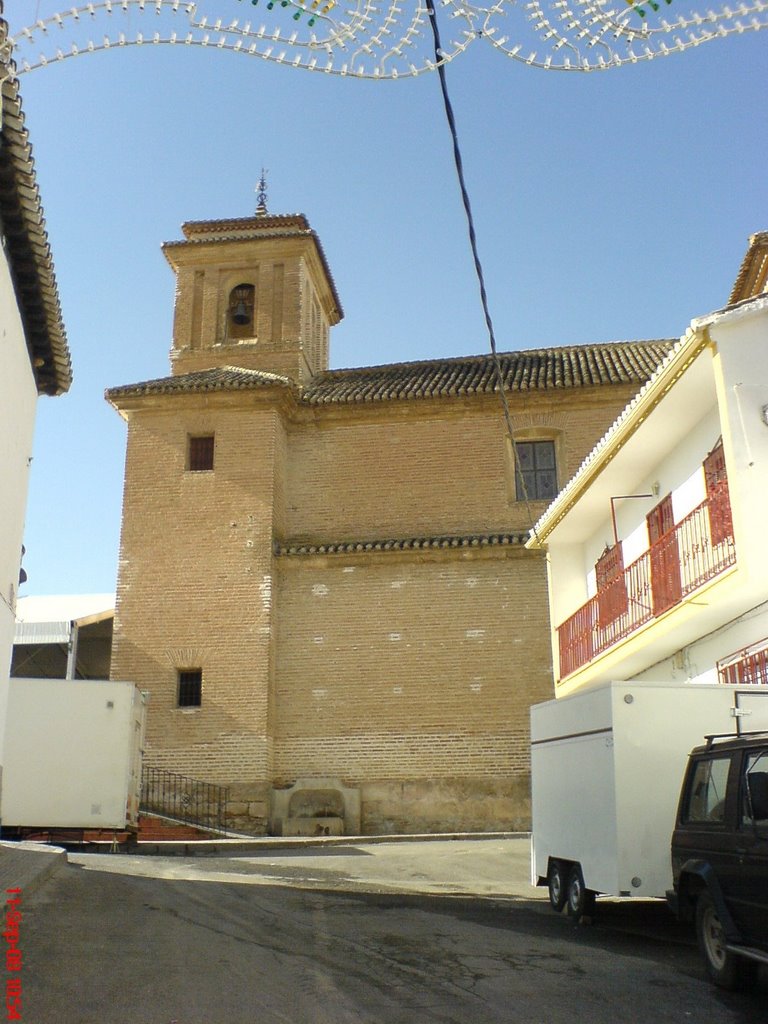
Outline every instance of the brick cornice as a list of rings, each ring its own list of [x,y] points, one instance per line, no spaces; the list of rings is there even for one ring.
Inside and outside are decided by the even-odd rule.
[[[530,531],[516,531],[505,533],[408,537],[360,540],[328,541],[320,543],[305,542],[275,541],[274,552],[277,557],[344,555],[362,555],[374,553],[436,551],[490,549],[523,548]]]

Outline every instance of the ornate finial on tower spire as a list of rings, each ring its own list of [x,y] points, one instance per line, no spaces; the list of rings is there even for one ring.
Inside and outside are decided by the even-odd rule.
[[[266,172],[263,167],[261,171],[261,176],[256,189],[257,201],[256,214],[259,216],[267,215],[267,193]]]

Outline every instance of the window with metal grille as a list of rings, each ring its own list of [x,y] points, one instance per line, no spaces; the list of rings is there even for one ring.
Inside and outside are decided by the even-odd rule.
[[[204,436],[191,436],[188,440],[188,464],[187,468],[191,471],[208,471],[214,469],[214,435],[206,435]]]
[[[178,671],[178,707],[197,707],[201,706],[202,693],[202,669],[187,669]]]
[[[538,500],[555,498],[557,491],[557,479],[555,449],[555,442],[550,440],[515,442],[516,456],[516,500]]]

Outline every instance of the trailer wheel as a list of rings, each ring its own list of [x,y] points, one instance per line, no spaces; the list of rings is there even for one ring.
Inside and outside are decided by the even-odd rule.
[[[547,880],[549,900],[552,908],[559,913],[563,910],[567,899],[567,867],[562,861],[556,860],[551,860],[548,872]]]
[[[585,887],[582,870],[578,863],[571,868],[568,877],[566,896],[568,915],[578,922],[583,918],[592,914],[595,904],[595,893]]]

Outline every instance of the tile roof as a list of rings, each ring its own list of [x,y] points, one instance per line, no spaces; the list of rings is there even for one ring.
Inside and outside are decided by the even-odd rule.
[[[303,400],[313,405],[471,395],[479,393],[492,393],[498,389],[492,356],[483,355],[327,371],[315,376],[304,391]],[[669,349],[671,342],[655,341],[526,350],[499,354],[505,389],[511,391],[545,390],[606,384],[642,384],[651,374]]]
[[[768,290],[768,230],[750,235],[748,249],[743,260],[728,301],[729,306],[745,299],[752,298]]]
[[[292,389],[296,387],[289,377],[263,371],[227,366],[156,379],[138,383],[115,387],[107,390],[106,396],[110,401],[124,397],[164,394],[246,390],[255,390],[274,386]]]
[[[410,538],[397,538],[374,540],[316,543],[275,544],[275,554],[286,556],[348,554],[379,552],[427,550],[436,550],[452,548],[524,547],[529,534],[528,530],[509,533],[478,535],[451,535]]]
[[[10,77],[4,79],[0,87],[2,108],[2,140],[0,144],[0,219],[15,287],[39,393],[54,395],[67,391],[72,383],[71,360],[61,313],[59,297],[29,139],[25,124],[14,66],[11,62],[9,66]],[[7,37],[7,23],[0,18],[0,45]]]
[[[326,371],[316,375],[304,390],[297,392],[302,403],[315,406],[489,394],[496,392],[496,380],[492,357],[488,355],[472,356]],[[551,390],[609,384],[644,384],[672,348],[673,341],[656,341],[616,343],[521,351],[499,354],[506,390],[513,392]],[[113,388],[106,392],[108,400],[147,394],[232,390],[264,387],[271,384],[294,388],[295,384],[286,377],[261,371],[224,367]]]
[[[198,221],[187,221],[181,226],[185,239],[190,240],[198,238],[227,237],[241,232],[247,235],[307,233],[311,228],[304,214],[257,214],[246,217],[213,219]]]

